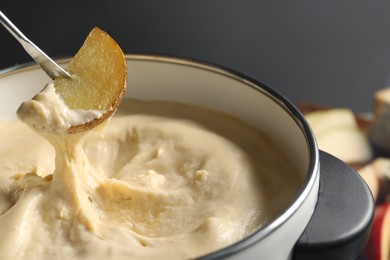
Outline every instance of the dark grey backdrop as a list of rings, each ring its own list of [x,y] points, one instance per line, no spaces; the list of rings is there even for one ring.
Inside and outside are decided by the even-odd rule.
[[[194,58],[223,65],[249,75],[265,83],[282,93],[295,103],[301,100],[308,100],[324,105],[349,107],[358,111],[370,111],[372,104],[372,94],[376,90],[390,85],[390,1],[362,0],[327,0],[283,1],[277,0],[239,1],[219,0],[173,1],[165,0],[153,1],[149,0],[137,1],[130,0],[114,1],[69,0],[63,1],[22,1],[0,0],[0,9],[34,42],[51,56],[56,57],[71,56],[78,50],[87,34],[93,26],[98,26],[107,31],[121,46],[126,53],[157,53]],[[24,53],[22,48],[4,29],[0,27],[0,69],[32,60]]]

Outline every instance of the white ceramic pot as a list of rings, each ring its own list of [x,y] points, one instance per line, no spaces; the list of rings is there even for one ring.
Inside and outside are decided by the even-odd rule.
[[[126,95],[134,98],[168,100],[202,105],[231,114],[256,127],[260,128],[285,150],[304,178],[304,184],[289,207],[285,209],[283,213],[249,237],[227,248],[206,256],[205,259],[222,258],[247,259],[290,259],[295,245],[310,220],[316,205],[318,195],[320,175],[319,154],[314,136],[303,117],[293,105],[281,95],[260,83],[234,72],[218,67],[183,59],[149,55],[127,55],[128,67],[128,89]],[[15,111],[22,101],[30,98],[41,89],[50,80],[37,65],[14,68],[0,72],[0,119],[15,118]]]

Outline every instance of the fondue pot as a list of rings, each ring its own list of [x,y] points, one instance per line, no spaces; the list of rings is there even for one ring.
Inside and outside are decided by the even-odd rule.
[[[286,152],[290,160],[295,164],[304,180],[298,193],[291,199],[291,203],[274,219],[247,237],[232,245],[199,258],[201,259],[218,259],[223,258],[242,259],[354,259],[359,256],[368,238],[374,211],[374,203],[370,192],[366,184],[354,170],[336,158],[318,149],[314,135],[301,113],[281,94],[259,82],[239,73],[213,65],[186,59],[152,55],[126,55],[128,66],[128,85],[126,96],[139,99],[154,99],[201,105],[230,114],[260,129],[272,138],[277,145]],[[15,112],[22,101],[29,99],[43,88],[50,80],[38,66],[27,64],[0,71],[0,120],[15,118]],[[64,65],[70,60],[63,60],[58,62]]]

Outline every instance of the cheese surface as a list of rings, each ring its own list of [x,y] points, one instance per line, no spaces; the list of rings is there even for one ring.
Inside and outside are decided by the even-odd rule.
[[[84,124],[101,117],[105,111],[101,110],[92,110],[70,109],[55,91],[54,84],[49,82],[41,92],[34,96],[32,100],[28,100],[22,103],[17,112],[19,118],[25,123],[34,129],[41,131],[59,133],[64,133],[72,126]]]
[[[74,135],[43,132],[36,133],[18,120],[0,122],[0,259],[186,259],[201,256],[230,245],[250,234],[283,212],[296,196],[303,182],[297,170],[284,153],[265,134],[233,117],[201,107],[158,101],[127,100],[123,101],[115,116],[103,126],[88,132]]]

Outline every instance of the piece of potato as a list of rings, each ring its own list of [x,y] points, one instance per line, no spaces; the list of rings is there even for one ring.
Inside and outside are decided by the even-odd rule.
[[[373,157],[373,152],[366,134],[359,127],[354,114],[350,109],[342,108],[334,108],[332,109],[316,111],[305,114],[305,117],[313,131],[317,140],[318,146],[320,149],[335,156],[349,164],[363,164],[369,162]]]
[[[59,77],[55,79],[54,84],[56,91],[62,98],[69,108],[73,109],[96,110],[102,110],[106,111],[103,116],[85,124],[69,128],[67,133],[77,133],[96,126],[102,122],[115,112],[121,101],[125,91],[127,83],[127,69],[126,60],[120,47],[108,34],[96,27],[90,33],[81,48],[71,61],[66,70],[72,75],[72,78]]]

